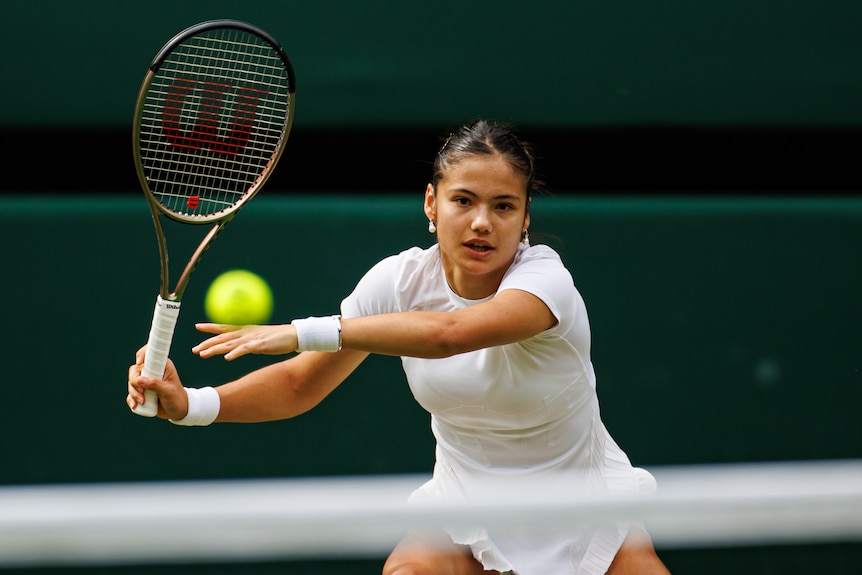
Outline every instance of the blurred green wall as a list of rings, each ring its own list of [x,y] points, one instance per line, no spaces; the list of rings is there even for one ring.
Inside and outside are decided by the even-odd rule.
[[[608,426],[637,464],[656,464],[862,457],[862,375],[859,291],[862,281],[862,200],[622,199],[539,197],[534,203],[531,236],[560,250],[589,306],[594,335],[593,350],[601,401]],[[288,422],[189,429],[131,415],[124,406],[126,368],[149,331],[159,272],[152,224],[143,198],[74,197],[0,201],[4,257],[5,344],[2,348],[6,399],[0,406],[3,443],[0,483],[26,483],[406,472],[429,472],[433,456],[427,416],[413,403],[396,358],[374,357],[314,412]],[[276,293],[275,322],[336,312],[340,302],[367,268],[382,257],[409,246],[429,244],[419,195],[412,197],[331,195],[259,197],[240,213],[203,259],[186,293],[172,352],[188,386],[218,384],[273,359],[201,360],[188,351],[200,338],[192,326],[203,318],[203,294],[213,277],[230,268],[248,268],[267,278]],[[173,266],[181,266],[206,228],[167,223]]]
[[[507,120],[550,136],[541,139],[556,194],[534,201],[531,237],[559,249],[587,303],[593,327],[593,353],[605,422],[636,464],[645,465],[862,457],[861,363],[862,199],[825,197],[820,189],[859,190],[854,147],[861,124],[862,3],[852,0],[604,2],[436,0],[323,0],[314,2],[162,0],[144,2],[15,0],[5,3],[0,41],[0,134],[8,144],[0,187],[2,262],[4,401],[0,403],[0,485],[430,472],[434,453],[427,415],[413,402],[396,358],[372,357],[316,410],[292,421],[187,429],[133,416],[124,405],[126,369],[149,329],[159,272],[150,216],[134,180],[127,135],[139,86],[156,51],[180,29],[210,18],[238,18],[261,26],[283,43],[297,73],[297,111],[292,152],[306,155],[238,216],[203,259],[185,298],[172,353],[188,386],[219,384],[273,359],[199,360],[187,350],[200,339],[192,325],[203,317],[203,294],[210,281],[227,268],[250,268],[268,279],[277,293],[274,321],[331,313],[364,271],[382,257],[409,246],[429,244],[420,197],[391,193],[391,188],[425,186],[425,163],[417,181],[401,169],[430,154],[406,144],[405,135],[432,133],[478,116]],[[671,550],[661,553],[674,573],[858,573],[862,543],[825,545]],[[380,572],[380,560],[330,560],[218,565],[174,565],[2,570],[9,575],[174,573],[362,575]],[[204,229],[168,227],[173,263],[181,266]],[[367,177],[382,158],[390,161],[388,182]],[[757,196],[764,187],[795,190],[795,198]],[[586,196],[608,182],[617,195],[602,198]],[[334,188],[317,195],[289,192],[312,185]],[[696,197],[696,189],[720,189],[723,197]],[[318,164],[330,162],[327,183],[320,184]],[[662,197],[671,187],[684,197]]]
[[[637,465],[647,465],[862,457],[861,305],[862,199],[561,198],[541,195],[534,200],[531,237],[559,249],[587,303],[593,328],[593,354],[602,408],[609,429]],[[181,428],[131,414],[124,404],[126,372],[136,350],[146,339],[158,285],[158,262],[151,221],[143,198],[59,197],[0,200],[0,235],[4,249],[2,284],[4,399],[0,404],[0,484],[132,481],[430,472],[434,456],[428,417],[412,400],[397,358],[373,357],[315,410],[294,420],[256,425],[224,424],[206,428]],[[419,196],[263,195],[243,210],[203,259],[185,296],[172,352],[187,386],[222,383],[274,358],[244,358],[233,363],[195,358],[188,349],[200,339],[191,326],[203,318],[203,292],[220,272],[240,266],[264,275],[276,292],[275,322],[336,312],[340,301],[370,264],[402,248],[430,243]],[[796,573],[818,572],[853,573],[862,557],[862,544],[668,550],[662,554],[675,572]],[[380,560],[337,560],[228,565],[199,565],[60,569],[66,574],[164,572],[379,574]],[[182,265],[204,228],[167,223],[174,266]],[[10,575],[57,572],[41,568],[9,570]]]
[[[14,0],[3,4],[4,31],[0,38],[0,72],[5,88],[0,95],[0,125],[127,126],[131,121],[135,96],[152,57],[176,32],[200,21],[217,18],[240,18],[265,28],[284,45],[297,71],[297,127],[361,125],[448,125],[484,115],[535,126],[565,127],[591,125],[862,125],[860,61],[862,57],[862,3],[854,0],[729,0],[714,2],[624,0],[615,2],[494,0],[385,0],[257,1],[151,0],[144,2],[41,0]]]

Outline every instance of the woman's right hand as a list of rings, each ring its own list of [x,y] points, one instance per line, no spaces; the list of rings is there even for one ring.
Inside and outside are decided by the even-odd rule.
[[[166,364],[164,376],[161,380],[142,375],[146,346],[137,351],[134,364],[129,367],[126,404],[133,410],[140,404],[144,404],[144,392],[148,390],[155,391],[160,399],[156,416],[160,418],[178,420],[184,418],[188,411],[188,397],[173,363],[169,358]]]

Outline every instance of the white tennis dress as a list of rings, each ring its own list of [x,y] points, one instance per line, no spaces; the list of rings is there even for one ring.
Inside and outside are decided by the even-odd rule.
[[[520,494],[531,488],[531,479],[559,478],[561,474],[572,488],[636,492],[654,489],[654,479],[644,470],[634,468],[606,430],[600,418],[593,367],[590,358],[590,327],[584,302],[557,253],[545,245],[521,246],[498,291],[520,289],[541,298],[558,320],[558,325],[522,342],[465,353],[442,359],[401,358],[413,396],[431,415],[431,428],[436,441],[436,461],[432,479],[415,491],[412,500],[479,495],[491,484]],[[471,530],[448,530],[454,542],[468,545],[486,570],[511,571],[519,575],[604,574],[629,530],[622,524],[616,528],[560,533],[554,536],[494,531],[493,525]],[[485,301],[462,299],[447,285],[438,246],[425,249],[415,247],[380,261],[365,275],[341,305],[344,318],[409,310],[452,311]]]

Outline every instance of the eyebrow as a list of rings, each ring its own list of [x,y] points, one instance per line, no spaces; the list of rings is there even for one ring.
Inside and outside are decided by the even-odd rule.
[[[502,195],[493,196],[490,200],[509,200],[522,201],[522,199],[519,195],[515,194],[500,194]],[[462,193],[473,197],[474,198],[479,198],[478,194],[468,189],[464,188],[450,188],[449,191]]]

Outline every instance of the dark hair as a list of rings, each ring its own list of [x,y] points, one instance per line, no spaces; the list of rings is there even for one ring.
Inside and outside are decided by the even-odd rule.
[[[435,190],[439,181],[443,178],[448,167],[469,156],[501,154],[515,171],[525,176],[527,199],[532,198],[532,192],[541,189],[542,182],[536,177],[534,156],[530,145],[520,139],[513,128],[507,124],[479,119],[458,128],[449,135],[438,152],[433,164],[432,177],[432,184]]]

